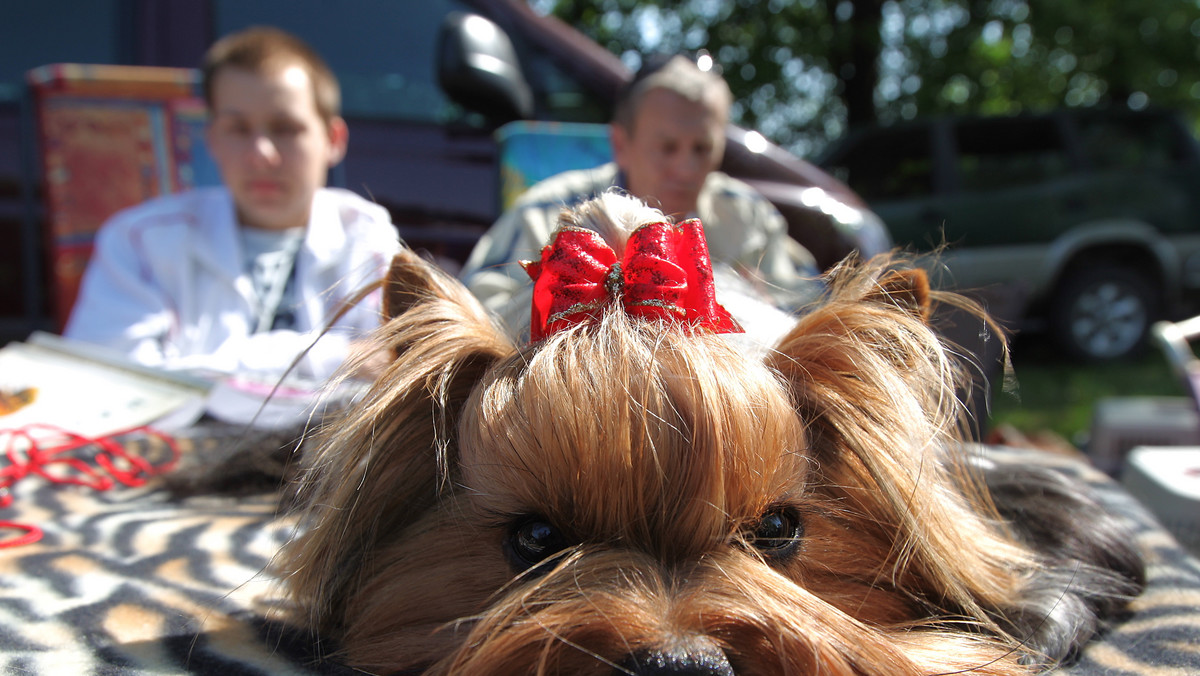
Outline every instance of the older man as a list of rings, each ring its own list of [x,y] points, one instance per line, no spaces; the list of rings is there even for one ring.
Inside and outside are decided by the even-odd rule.
[[[536,259],[554,230],[561,209],[575,205],[610,188],[620,188],[658,208],[676,221],[697,216],[703,222],[713,263],[732,266],[760,290],[765,298],[787,308],[810,298],[817,269],[811,255],[787,234],[786,222],[772,204],[746,184],[716,170],[724,154],[725,134],[732,98],[728,85],[719,75],[680,55],[648,62],[619,97],[609,135],[615,162],[589,169],[564,172],[530,187],[478,242],[460,276],[471,291],[518,332],[528,321],[530,283],[517,261]]]

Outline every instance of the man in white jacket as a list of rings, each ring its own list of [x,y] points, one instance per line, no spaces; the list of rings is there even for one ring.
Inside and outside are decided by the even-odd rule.
[[[382,277],[400,243],[386,210],[347,191],[324,187],[328,169],[342,160],[349,132],[339,113],[340,96],[336,79],[322,59],[298,38],[274,29],[255,28],[225,37],[210,48],[203,67],[204,89],[210,117],[205,139],[225,185],[156,199],[115,215],[98,233],[95,249],[65,333],[67,337],[112,347],[145,364],[169,368],[282,375],[301,354],[293,375],[325,379],[354,351],[358,340],[380,323],[378,290],[356,300],[359,290]]]

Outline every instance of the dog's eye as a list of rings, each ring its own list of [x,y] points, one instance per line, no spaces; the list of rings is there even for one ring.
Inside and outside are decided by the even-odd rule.
[[[519,570],[526,570],[534,567],[571,545],[561,532],[551,524],[539,518],[527,518],[515,524],[506,542],[506,549],[515,567]]]
[[[766,512],[759,521],[754,531],[751,542],[761,553],[770,558],[784,557],[796,552],[804,533],[803,525],[798,515],[792,509],[780,508]]]

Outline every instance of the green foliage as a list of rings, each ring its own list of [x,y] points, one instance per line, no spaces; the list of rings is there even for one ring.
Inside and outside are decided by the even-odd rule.
[[[800,153],[811,153],[853,125],[950,113],[1010,114],[1028,110],[1105,105],[1156,106],[1180,109],[1193,120],[1200,117],[1200,2],[1191,0],[793,0],[534,0],[535,5],[578,27],[636,68],[641,52],[707,49],[722,67],[737,100],[735,120]]]
[[[1016,339],[1012,347],[1012,361],[1015,384],[1008,392],[1000,381],[992,388],[991,426],[1010,425],[1027,434],[1048,430],[1080,445],[1085,445],[1097,402],[1110,397],[1185,397],[1186,392],[1180,379],[1171,369],[1163,353],[1151,345],[1134,357],[1099,366],[1067,361],[1041,335]]]

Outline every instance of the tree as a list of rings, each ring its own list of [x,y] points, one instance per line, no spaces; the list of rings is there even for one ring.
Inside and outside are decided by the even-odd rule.
[[[533,0],[535,6],[576,26],[636,67],[643,52],[707,50],[721,66],[735,96],[734,120],[801,154],[816,152],[831,139],[856,126],[945,113],[1007,114],[1060,107],[1123,105],[1139,108],[1149,105],[1177,108],[1196,121],[1200,114],[1200,6],[1195,0],[972,0]]]

